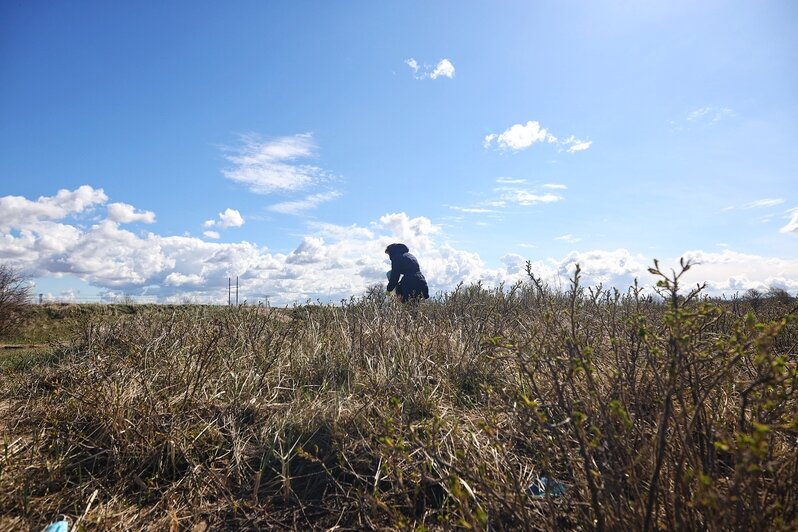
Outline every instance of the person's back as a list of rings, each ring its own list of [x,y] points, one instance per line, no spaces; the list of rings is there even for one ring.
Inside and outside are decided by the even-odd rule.
[[[384,252],[389,255],[392,268],[389,276],[388,291],[394,290],[400,282],[400,277],[402,292],[399,297],[403,302],[418,298],[429,299],[429,293],[428,285],[424,276],[421,272],[417,259],[409,252],[409,248],[405,245],[400,243],[395,243],[389,245]]]

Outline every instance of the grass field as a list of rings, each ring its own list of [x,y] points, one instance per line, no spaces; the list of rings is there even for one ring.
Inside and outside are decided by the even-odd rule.
[[[552,291],[531,274],[529,282],[500,289],[466,286],[416,307],[400,306],[379,291],[336,305],[308,305],[291,308],[168,306],[74,306],[31,309],[27,326],[8,342],[49,344],[44,348],[0,353],[0,415],[4,445],[0,453],[0,529],[35,530],[62,516],[88,530],[176,529],[408,529],[789,530],[798,528],[798,330],[795,301],[788,297],[714,301],[678,287],[678,276],[661,275],[660,296],[579,286],[578,271],[567,291]]]

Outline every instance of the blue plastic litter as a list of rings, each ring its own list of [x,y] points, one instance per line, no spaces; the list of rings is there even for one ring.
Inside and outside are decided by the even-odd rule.
[[[529,494],[535,497],[555,497],[562,496],[566,490],[565,483],[544,476],[539,477],[528,486],[527,491]]]
[[[47,526],[44,530],[44,532],[69,532],[69,523],[65,520],[61,520],[52,523]]]

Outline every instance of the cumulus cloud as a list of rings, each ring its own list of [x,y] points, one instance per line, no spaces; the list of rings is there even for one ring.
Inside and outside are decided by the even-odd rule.
[[[253,135],[243,136],[241,145],[235,148],[228,148],[226,158],[233,166],[224,170],[223,175],[229,179],[246,185],[252,192],[262,194],[297,191],[327,179],[327,173],[319,167],[300,162],[316,156],[317,147],[313,141],[312,134],[306,133],[264,141]]]
[[[494,143],[499,149],[516,151],[527,148],[538,142],[544,142],[553,143],[557,141],[556,137],[552,135],[536,121],[529,121],[525,124],[515,124],[500,134],[490,134],[485,137],[483,143],[486,148],[491,147]]]
[[[538,121],[529,121],[525,124],[515,124],[500,134],[492,133],[483,138],[483,146],[487,149],[494,147],[503,151],[519,151],[528,148],[537,143],[555,144],[562,150],[572,153],[583,151],[591,147],[593,141],[579,139],[572,135],[564,139],[560,139],[541,126]]]
[[[442,77],[453,78],[455,74],[455,69],[453,64],[449,60],[444,58],[436,66],[429,76],[433,79],[437,79],[438,77]]]
[[[204,281],[203,277],[198,274],[185,275],[177,272],[173,272],[165,277],[165,284],[171,286],[182,286],[187,285],[200,286]]]
[[[217,232],[208,230],[210,231],[204,231],[203,234],[206,237],[212,239],[219,239],[221,235]]]
[[[239,211],[231,208],[228,208],[223,212],[218,213],[218,220],[206,220],[203,225],[205,227],[212,227],[216,226],[224,228],[235,227],[241,227],[245,222]]]
[[[455,74],[455,68],[453,64],[449,59],[445,58],[441,60],[433,67],[426,65],[422,66],[413,58],[409,58],[404,61],[411,69],[415,78],[419,80],[428,78],[432,79],[436,79],[440,77],[453,78]]]
[[[719,253],[700,250],[686,251],[683,257],[698,265],[687,273],[685,282],[694,284],[706,280],[710,294],[732,294],[750,289],[765,290],[772,286],[782,288],[790,292],[798,291],[798,260],[781,259],[737,252],[727,249]]]
[[[496,267],[489,266],[479,254],[450,244],[442,227],[426,217],[411,217],[402,212],[390,213],[365,226],[312,223],[291,252],[279,253],[249,242],[222,243],[188,236],[165,236],[154,233],[132,233],[108,218],[87,227],[69,219],[72,214],[93,204],[89,201],[72,202],[68,191],[60,196],[64,206],[58,215],[48,207],[42,215],[42,205],[49,205],[59,195],[26,203],[28,210],[17,210],[12,222],[3,221],[9,229],[0,230],[0,260],[29,271],[34,277],[70,274],[114,294],[144,295],[162,302],[181,301],[189,297],[196,302],[226,302],[228,277],[240,276],[242,299],[253,301],[268,297],[272,303],[281,305],[308,300],[336,301],[363,293],[371,284],[384,282],[389,263],[383,251],[392,242],[405,242],[418,258],[434,292],[453,289],[459,282],[481,281],[490,285],[524,279],[526,257],[511,252],[503,256]],[[794,293],[798,288],[798,261],[747,255],[726,250],[721,253],[690,251],[684,255],[700,264],[690,271],[690,282],[708,280],[711,293],[716,294],[778,286]],[[577,263],[582,267],[585,285],[599,283],[624,289],[637,278],[649,286],[654,282],[647,270],[653,259],[621,249],[572,252],[563,258],[539,257],[531,263],[533,272],[556,286],[565,286]],[[661,258],[664,266],[678,263],[678,258]],[[0,198],[0,206],[8,207],[10,197]],[[99,197],[88,193],[84,198]]]
[[[644,283],[651,280],[651,276],[647,271],[651,262],[640,254],[634,254],[623,248],[615,250],[593,250],[581,252],[572,252],[555,264],[556,279],[561,282],[573,276],[577,264],[580,266],[583,284],[587,286],[602,284],[606,286],[614,286],[623,290],[633,284],[635,279],[639,279]]]
[[[107,202],[108,198],[102,189],[97,189],[84,185],[73,191],[64,189],[60,190],[53,196],[48,197],[42,196],[35,201],[19,196],[7,196],[0,198],[0,231],[8,232],[11,227],[18,227],[50,220],[62,219],[68,216],[80,213]]]
[[[119,223],[141,222],[150,224],[155,222],[155,214],[150,211],[138,211],[131,205],[123,203],[112,203],[107,205],[108,217],[109,220]]]
[[[300,200],[281,202],[270,206],[269,210],[280,213],[297,215],[314,208],[325,202],[335,199],[341,196],[340,192],[334,191],[310,195]]]

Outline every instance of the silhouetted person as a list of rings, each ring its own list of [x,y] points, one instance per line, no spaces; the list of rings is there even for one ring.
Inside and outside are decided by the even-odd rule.
[[[410,252],[406,245],[399,243],[393,243],[386,248],[385,253],[389,255],[391,262],[391,270],[387,287],[387,291],[397,289],[397,294],[403,303],[417,298],[429,299],[429,289],[425,278],[421,271],[417,260]]]

